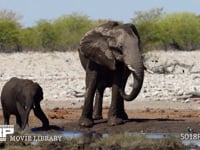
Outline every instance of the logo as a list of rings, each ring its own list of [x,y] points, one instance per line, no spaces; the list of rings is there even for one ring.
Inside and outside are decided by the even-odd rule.
[[[183,140],[200,140],[200,133],[181,133],[180,137],[182,141]]]
[[[14,132],[14,125],[0,125],[0,141],[6,141],[6,136],[9,134],[13,134]]]
[[[52,142],[61,141],[62,137],[62,135],[16,135],[12,136],[14,135],[9,136],[10,139],[7,139],[7,135],[13,134],[14,132],[14,125],[0,125],[0,141],[4,141],[8,140],[13,141],[23,141],[36,142],[47,141]]]

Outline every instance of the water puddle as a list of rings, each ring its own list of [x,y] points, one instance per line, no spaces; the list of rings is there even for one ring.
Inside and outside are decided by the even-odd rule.
[[[84,133],[80,132],[76,131],[78,132],[72,131],[64,131],[61,135],[65,138],[79,138],[84,137]]]

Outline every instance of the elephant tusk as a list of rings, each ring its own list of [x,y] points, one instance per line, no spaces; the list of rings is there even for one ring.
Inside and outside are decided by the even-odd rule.
[[[130,66],[132,65],[127,65],[129,70],[134,71],[132,72],[136,72],[136,70],[132,67]]]
[[[154,72],[149,69],[145,69],[146,71],[147,72],[151,74],[154,74]]]
[[[152,74],[154,74],[154,72],[149,69],[144,65],[144,70],[149,73]]]

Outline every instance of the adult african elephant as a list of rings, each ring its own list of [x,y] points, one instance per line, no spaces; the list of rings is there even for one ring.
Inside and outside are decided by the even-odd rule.
[[[130,101],[136,98],[140,91],[142,87],[144,76],[144,69],[143,62],[140,50],[140,41],[138,33],[134,25],[132,24],[119,24],[118,22],[111,21],[99,26],[94,29],[87,32],[80,42],[79,53],[80,61],[86,72],[86,89],[85,100],[83,109],[82,114],[79,120],[79,124],[85,127],[89,127],[93,125],[93,120],[92,116],[93,112],[93,100],[96,92],[96,104],[95,108],[97,108],[94,113],[94,116],[101,117],[101,114],[103,94],[106,87],[112,87],[112,97],[111,104],[108,115],[108,125],[117,125],[123,123],[123,120],[128,118],[128,117],[124,109],[124,98],[126,101]],[[129,95],[124,92],[126,82],[130,74],[132,74],[134,81],[132,89]]]
[[[28,126],[28,120],[29,114],[31,109],[33,109],[35,115],[40,119],[43,124],[43,128],[47,129],[49,126],[49,122],[46,116],[42,110],[40,106],[40,102],[43,98],[43,91],[39,84],[27,79],[21,79],[14,77],[13,77],[5,84],[2,90],[1,97],[1,101],[3,112],[4,120],[4,124],[9,124],[9,119],[11,114],[15,115],[16,117],[16,122],[19,127],[23,130]]]

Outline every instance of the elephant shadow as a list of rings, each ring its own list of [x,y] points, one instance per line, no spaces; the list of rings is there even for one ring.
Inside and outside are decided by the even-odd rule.
[[[48,128],[40,127],[31,128],[31,132],[35,132],[44,131],[54,130],[55,131],[64,131],[64,128],[60,127],[56,125],[49,125],[49,127]]]
[[[181,122],[186,120],[182,119],[176,119],[162,118],[151,118],[153,119],[149,118],[131,118],[127,120],[123,120],[123,123],[121,124],[134,123],[145,123],[154,121],[157,122],[169,122],[167,121],[174,122]],[[108,122],[108,121],[107,119],[104,119],[100,120],[96,120],[94,121],[94,125],[104,124]]]
[[[94,125],[107,123],[109,121],[106,119],[102,119],[100,120],[96,120],[94,121]]]
[[[153,121],[163,122],[166,121],[186,121],[183,119],[176,119],[162,118],[156,118],[152,119],[148,118],[140,118],[134,119],[136,118],[130,118],[132,119],[125,120],[124,123],[128,123],[135,122],[139,123]]]

